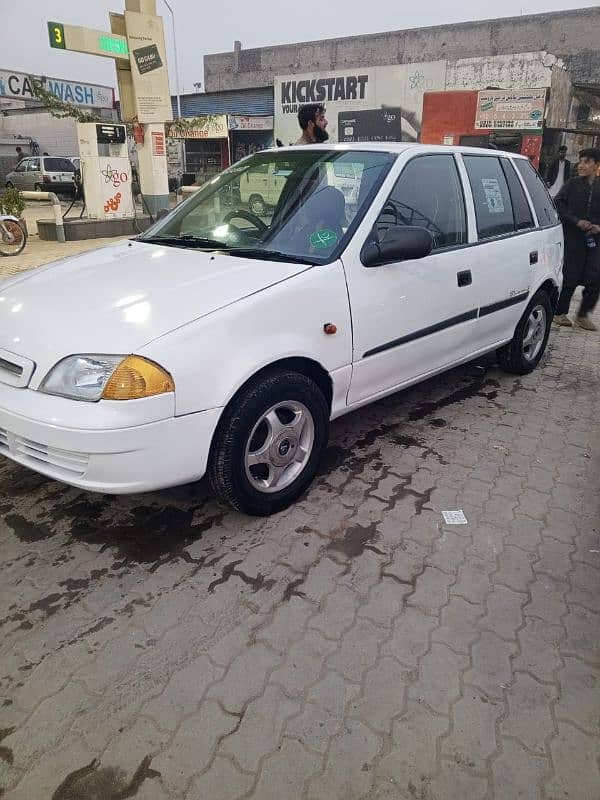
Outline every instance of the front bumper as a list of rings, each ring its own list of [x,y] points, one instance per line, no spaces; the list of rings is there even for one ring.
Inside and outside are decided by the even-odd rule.
[[[213,409],[178,417],[172,415],[135,425],[131,423],[131,408],[123,408],[130,403],[140,404],[146,418],[150,407],[163,416],[168,406],[164,397],[121,403],[127,424],[121,427],[117,424],[119,412],[114,402],[85,403],[48,396],[30,390],[0,386],[0,454],[41,474],[86,490],[112,494],[123,494],[154,490],[198,480],[205,474],[211,441],[221,410]],[[70,405],[72,409],[72,426],[64,422]],[[103,417],[111,427],[101,427]],[[21,413],[23,405],[27,406],[28,415]]]

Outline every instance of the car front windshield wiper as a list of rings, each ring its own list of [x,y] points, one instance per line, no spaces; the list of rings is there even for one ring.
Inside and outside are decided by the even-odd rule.
[[[137,241],[156,244],[161,244],[166,246],[187,247],[193,248],[194,247],[211,250],[211,249],[228,250],[230,249],[227,244],[210,238],[198,237],[192,234],[185,234],[180,236],[168,235],[163,236],[159,235],[146,237],[138,237]]]
[[[310,266],[314,266],[321,262],[310,258],[268,249],[231,247],[227,249],[230,255],[235,255],[248,258],[254,258],[267,260],[301,264],[305,264]]]

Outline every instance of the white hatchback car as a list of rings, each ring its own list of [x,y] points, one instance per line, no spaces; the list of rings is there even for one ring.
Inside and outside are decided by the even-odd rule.
[[[526,158],[496,151],[415,145],[364,144],[286,148],[258,153],[226,170],[140,237],[16,275],[0,284],[0,453],[34,470],[84,489],[109,493],[131,493],[191,482],[207,473],[217,496],[250,514],[270,514],[292,503],[311,482],[326,444],[330,419],[493,350],[502,368],[520,375],[534,370],[544,351],[562,278],[563,238],[558,216],[542,181]],[[240,198],[239,186],[256,167],[285,174],[280,193],[267,217],[221,202],[225,186]],[[343,170],[361,177],[358,198],[350,207],[330,176]]]

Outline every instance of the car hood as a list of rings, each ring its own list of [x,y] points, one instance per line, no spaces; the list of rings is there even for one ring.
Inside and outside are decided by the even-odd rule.
[[[59,359],[75,353],[127,354],[133,352],[166,333],[291,277],[309,268],[304,264],[293,264],[235,257],[225,254],[126,241],[28,271],[0,283],[0,348],[35,361],[40,368],[52,366]]]

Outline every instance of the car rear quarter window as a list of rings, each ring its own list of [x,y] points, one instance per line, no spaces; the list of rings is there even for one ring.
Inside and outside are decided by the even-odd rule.
[[[535,227],[532,212],[524,190],[520,181],[510,160],[502,158],[501,162],[509,188],[512,202],[515,226],[516,231],[521,231],[531,229]]]
[[[511,198],[507,181],[498,157],[486,156],[471,156],[465,155],[463,158],[472,190],[475,209],[478,234],[478,239],[486,239],[509,234],[515,232],[515,225]]]
[[[533,203],[538,220],[538,225],[542,227],[556,226],[559,222],[559,217],[553,202],[541,178],[535,169],[528,160],[522,159],[515,159],[515,165],[524,181]]]

